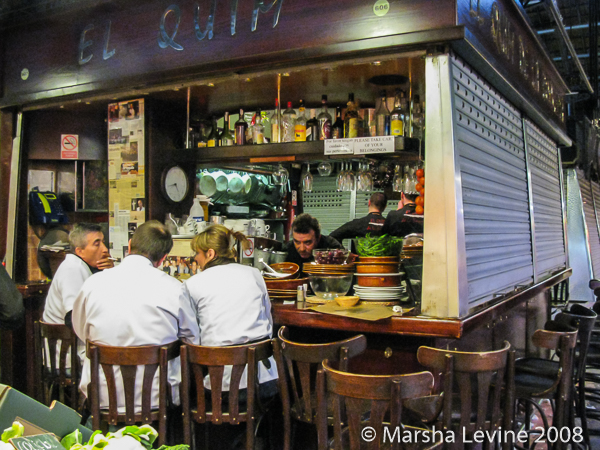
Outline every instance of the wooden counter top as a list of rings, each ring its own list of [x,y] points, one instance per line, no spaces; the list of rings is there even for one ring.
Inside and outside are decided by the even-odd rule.
[[[275,324],[311,328],[317,328],[352,331],[366,333],[423,336],[441,338],[460,338],[468,331],[484,324],[491,324],[504,318],[510,310],[566,279],[572,274],[571,268],[556,273],[546,280],[502,297],[492,304],[463,318],[452,319],[405,315],[381,320],[375,322],[332,315],[299,308],[297,304],[289,305],[284,305],[280,302],[272,302],[272,316]]]

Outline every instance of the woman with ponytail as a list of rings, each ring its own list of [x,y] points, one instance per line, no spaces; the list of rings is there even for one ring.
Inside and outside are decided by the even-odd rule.
[[[229,346],[261,341],[272,337],[273,327],[270,301],[264,280],[258,269],[236,263],[236,253],[233,244],[237,241],[245,250],[250,243],[242,233],[232,231],[221,225],[212,225],[192,240],[191,247],[196,253],[195,260],[198,264],[199,272],[184,282],[182,287],[185,300],[190,302],[195,311],[200,329],[200,344],[206,346]],[[270,363],[259,364],[259,378],[261,385],[260,396],[270,396],[276,393],[277,370],[274,360],[270,358]],[[228,392],[230,374],[225,373],[222,390]],[[246,372],[241,379],[240,388],[246,388]],[[208,379],[205,379],[205,386],[209,388]]]

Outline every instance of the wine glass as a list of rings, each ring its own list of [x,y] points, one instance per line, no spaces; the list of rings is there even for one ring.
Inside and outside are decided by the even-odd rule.
[[[355,188],[355,174],[352,169],[352,163],[350,162],[344,178],[345,178],[345,191],[353,191]]]
[[[332,171],[332,164],[327,161],[322,161],[319,165],[317,169],[320,176],[325,177],[330,176]]]
[[[277,168],[273,173],[272,175],[273,179],[273,184],[276,185],[286,185],[288,181],[289,177],[289,173],[288,170],[279,163]]]
[[[396,192],[401,192],[403,189],[403,183],[400,164],[395,166],[395,171],[393,181],[393,191]]]
[[[313,186],[313,176],[310,171],[310,164],[307,164],[307,170],[302,180],[302,183],[303,191],[308,193],[312,192]]]
[[[344,189],[344,182],[345,174],[344,167],[344,163],[340,163],[340,172],[339,172],[337,177],[336,182],[337,191],[343,191]]]
[[[357,178],[357,191],[363,191],[361,192],[368,191],[369,189],[369,182],[367,168],[368,167],[364,164],[360,164],[359,162],[359,170]]]

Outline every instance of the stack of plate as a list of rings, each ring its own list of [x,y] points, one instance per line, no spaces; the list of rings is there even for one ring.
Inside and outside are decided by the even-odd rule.
[[[308,278],[302,278],[298,279],[265,279],[268,293],[271,300],[295,300],[297,297],[297,287],[304,284],[308,284]]]
[[[307,263],[303,264],[303,272],[307,274],[318,275],[344,275],[350,273],[354,273],[355,267],[355,263],[347,264],[319,264],[314,262],[312,263]]]
[[[405,286],[383,287],[363,287],[365,286],[354,285],[355,294],[363,301],[375,302],[385,304],[395,304],[400,300],[401,296],[406,290]]]

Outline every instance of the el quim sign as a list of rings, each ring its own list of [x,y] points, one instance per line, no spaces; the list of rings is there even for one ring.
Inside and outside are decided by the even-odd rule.
[[[160,20],[159,29],[158,46],[164,49],[169,47],[179,51],[185,49],[177,41],[177,35],[182,16],[182,12],[178,5],[172,4],[164,11]],[[214,25],[217,0],[211,0],[208,16],[204,30],[202,32],[200,6],[196,3],[194,7],[194,23],[195,35],[198,40],[213,39],[214,33]],[[272,8],[274,12],[273,23],[273,29],[277,26],[282,6],[284,0],[274,0],[270,2],[255,0],[252,14],[251,31],[256,31],[259,13],[268,13]],[[88,64],[94,55],[86,50],[93,42],[87,35],[95,28],[95,24],[88,24],[81,33],[79,45],[79,56],[78,61],[80,65]],[[109,20],[106,25],[104,36],[103,60],[107,60],[115,55],[116,49],[109,50],[110,44],[111,21]],[[230,23],[230,32],[232,36],[236,34],[237,12],[238,0],[232,0]],[[175,24],[172,29],[167,30],[167,18],[169,14],[173,16]]]

